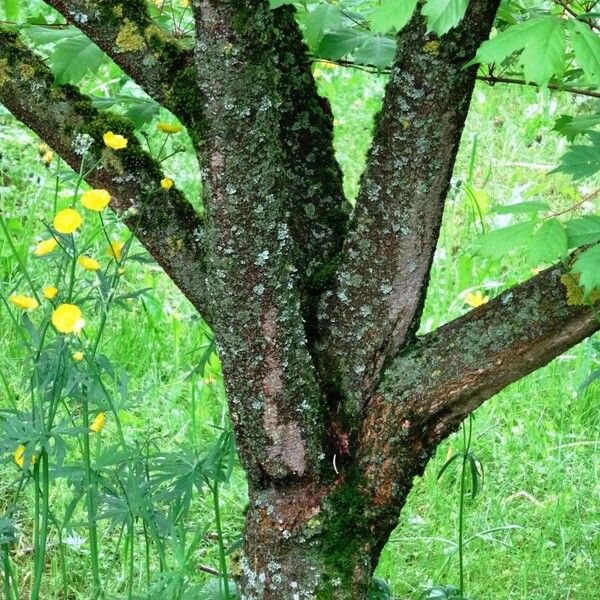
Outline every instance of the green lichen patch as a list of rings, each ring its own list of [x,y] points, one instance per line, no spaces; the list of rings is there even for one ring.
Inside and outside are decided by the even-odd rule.
[[[136,24],[127,18],[125,18],[124,23],[118,33],[115,43],[119,50],[125,52],[131,52],[142,51],[146,49],[146,43],[144,37]]]

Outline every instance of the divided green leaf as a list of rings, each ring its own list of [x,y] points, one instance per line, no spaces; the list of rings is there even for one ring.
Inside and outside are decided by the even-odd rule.
[[[596,245],[582,253],[577,259],[573,266],[573,271],[580,274],[579,284],[584,288],[586,295],[600,287],[600,245]]]
[[[373,33],[386,33],[392,30],[398,31],[404,27],[412,17],[417,4],[418,0],[385,0],[375,8],[370,16],[370,28]]]
[[[568,244],[570,248],[575,248],[586,244],[595,243],[600,241],[600,216],[596,215],[588,215],[586,216],[571,220],[566,222],[565,226],[568,238]]]
[[[500,258],[509,252],[526,244],[534,228],[534,221],[527,221],[522,223],[491,231],[482,236],[480,240],[479,254],[492,258]]]
[[[429,31],[433,31],[439,36],[441,36],[460,23],[464,16],[468,5],[469,0],[428,0],[422,10],[422,14],[427,17],[427,26]]]
[[[564,257],[567,253],[568,249],[567,234],[562,224],[556,219],[547,219],[541,226],[529,239],[527,245],[527,254],[529,261],[532,266],[537,266],[544,263],[551,263]]]
[[[579,179],[592,176],[600,170],[600,133],[596,132],[589,132],[588,136],[592,143],[591,145],[573,145],[569,149],[561,158],[560,165],[552,172],[561,172],[569,174],[575,179]]]
[[[522,52],[518,59],[523,68],[525,79],[542,85],[547,83],[553,76],[563,73],[565,62],[566,43],[565,26],[563,20],[554,16],[541,16],[520,23],[510,27],[500,33],[494,38],[483,43],[479,49],[475,58],[470,64],[480,63],[489,64],[502,62],[514,53]]]
[[[571,41],[575,54],[576,61],[579,64],[590,81],[597,84],[600,79],[600,37],[585,24],[575,19],[568,21],[571,29]]]

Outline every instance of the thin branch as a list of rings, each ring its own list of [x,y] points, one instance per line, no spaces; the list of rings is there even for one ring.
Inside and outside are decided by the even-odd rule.
[[[94,108],[89,98],[80,94],[75,87],[55,85],[49,68],[14,33],[0,29],[0,59],[1,69],[0,102],[17,118],[28,126],[56,151],[76,172],[80,167],[82,158],[80,149],[87,135],[93,143],[91,150],[103,163],[85,178],[94,187],[107,189],[111,195],[111,208],[124,217],[125,222],[192,303],[200,311],[206,311],[204,252],[200,245],[203,231],[202,221],[181,193],[174,188],[168,191],[161,188],[160,181],[163,176],[159,164],[143,151],[128,120],[113,113],[101,113]],[[116,152],[105,149],[101,136],[109,129],[128,137],[128,148]]]
[[[428,33],[424,18],[418,14],[400,34],[397,53],[368,159],[348,237],[344,245],[343,258],[331,290],[324,298],[319,315],[322,336],[317,347],[324,381],[332,381],[344,411],[356,413],[375,387],[383,365],[410,337],[417,328],[454,162],[475,82],[476,68],[464,69],[465,64],[489,34],[499,1],[473,0],[461,25],[440,39]]]
[[[534,87],[542,89],[546,88],[552,90],[596,98],[600,98],[600,92],[577,87],[567,86],[554,83],[549,83],[543,86],[534,82],[529,82],[523,79],[518,78],[479,74],[476,79],[488,83],[493,86],[498,83],[505,84],[513,84]],[[352,68],[376,75],[384,74],[388,76],[391,72],[391,68],[379,68],[367,65],[361,65],[349,60],[337,59],[336,60],[314,57],[313,62],[321,62],[325,61],[343,67]]]
[[[505,84],[514,84],[523,86],[527,86],[539,88],[546,88],[557,91],[596,98],[600,98],[600,92],[575,87],[563,86],[553,83],[549,83],[544,86],[541,86],[534,82],[529,82],[523,79],[497,76],[491,75],[478,75],[477,79],[488,83],[493,86],[498,83]]]
[[[342,171],[336,159],[333,146],[333,115],[328,100],[319,96],[301,33],[295,18],[295,9],[291,6],[283,6],[273,12],[275,28],[275,49],[278,68],[282,71],[279,79],[280,109],[280,137],[285,156],[285,166],[294,189],[288,196],[287,210],[291,234],[296,244],[299,257],[296,265],[299,270],[304,314],[308,327],[314,327],[314,301],[328,282],[322,273],[341,250],[347,228],[350,206],[344,197]]]
[[[359,444],[359,462],[371,493],[383,503],[394,502],[395,491],[390,486],[384,493],[377,489],[381,481],[395,481],[410,465],[411,459],[417,459],[418,466],[413,475],[423,469],[428,458],[440,441],[457,429],[466,416],[502,389],[544,365],[571,347],[600,329],[597,309],[583,305],[574,305],[581,293],[576,283],[562,266],[554,266],[524,283],[506,291],[487,304],[473,310],[424,337],[412,348],[392,361],[385,373],[383,380],[367,409]]]

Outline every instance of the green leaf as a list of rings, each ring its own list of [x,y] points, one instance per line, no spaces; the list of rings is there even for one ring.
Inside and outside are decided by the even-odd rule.
[[[575,179],[579,179],[592,176],[600,170],[600,133],[594,132],[589,132],[588,137],[592,140],[592,145],[573,145],[569,149],[561,158],[561,164],[553,172],[563,172],[569,174]]]
[[[573,266],[573,271],[580,274],[579,284],[584,288],[586,295],[590,293],[595,289],[600,287],[600,245],[596,245],[582,253],[575,262]]]
[[[588,115],[575,116],[565,115],[560,116],[556,121],[554,128],[558,133],[566,137],[569,141],[573,141],[578,135],[586,134],[594,127],[600,124],[600,114],[590,114]]]
[[[600,37],[595,33],[584,23],[574,19],[568,21],[571,29],[571,41],[575,54],[576,61],[581,67],[589,80],[596,84],[600,79]]]
[[[467,8],[469,0],[428,0],[422,10],[422,14],[427,17],[427,23],[428,31],[433,31],[439,36],[441,36],[457,25],[463,18]]]
[[[353,53],[355,49],[365,43],[371,36],[367,33],[349,28],[329,32],[324,34],[322,39],[319,45],[318,52],[319,57],[334,60],[338,60],[349,54]]]
[[[411,18],[417,5],[418,0],[385,0],[375,8],[370,16],[370,28],[373,33],[386,33],[391,30],[400,30],[406,25]]]
[[[492,211],[497,214],[520,214],[535,213],[549,210],[550,206],[546,203],[539,201],[529,201],[494,207]]]
[[[19,0],[4,0],[3,5],[4,3],[4,9],[5,15],[7,20],[12,21],[17,21],[19,18]]]
[[[23,25],[23,31],[32,41],[36,45],[42,45],[64,41],[68,38],[79,37],[83,37],[81,33],[76,28],[71,26],[57,27],[52,27],[40,25]]]
[[[537,266],[543,263],[551,263],[565,256],[568,250],[567,235],[563,225],[556,219],[547,219],[528,241],[527,250],[529,261],[532,266]]]
[[[395,41],[387,37],[378,35],[370,37],[364,45],[357,49],[354,55],[354,62],[365,65],[371,65],[379,68],[383,68],[390,64],[393,59],[395,53],[396,45]]]
[[[313,10],[304,15],[305,37],[308,43],[311,48],[317,48],[326,31],[339,29],[343,22],[344,18],[342,13],[337,5],[326,3],[321,3]]]
[[[510,27],[500,33],[494,38],[483,43],[479,49],[474,59],[468,64],[481,63],[489,64],[502,62],[515,52],[522,52],[518,62],[523,66],[525,79],[542,85],[547,83],[552,76],[561,74],[564,69],[566,44],[565,27],[563,19],[552,16],[540,16]]]
[[[292,1],[288,0],[270,0],[270,6],[272,10],[280,7],[287,4],[294,4],[293,0]]]
[[[570,248],[575,248],[585,244],[595,243],[600,241],[600,216],[594,215],[585,216],[565,222],[565,225],[568,238],[568,244]]]
[[[479,254],[491,258],[499,258],[511,251],[526,244],[534,228],[534,221],[527,221],[504,228],[495,230],[487,233],[481,237],[480,242]]]
[[[97,46],[86,37],[82,35],[78,35],[66,39],[56,44],[55,48],[50,58],[50,64],[54,73],[58,83],[71,83],[76,84],[80,82],[88,71],[96,71],[102,63],[105,55]]]

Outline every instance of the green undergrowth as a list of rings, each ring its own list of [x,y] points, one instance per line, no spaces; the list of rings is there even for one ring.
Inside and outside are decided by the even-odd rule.
[[[473,448],[485,468],[483,490],[466,504],[465,555],[467,597],[473,599],[569,600],[595,598],[600,574],[600,389],[597,383],[582,390],[581,385],[596,367],[598,355],[588,340],[503,392],[475,414]],[[477,255],[477,240],[481,230],[508,224],[513,217],[492,212],[495,207],[520,201],[544,199],[556,211],[566,210],[593,189],[594,181],[575,184],[565,176],[548,176],[564,149],[564,142],[550,131],[558,114],[577,111],[577,103],[565,95],[479,84],[460,150],[421,328],[424,333],[467,311],[467,293],[490,297],[533,274],[523,257],[515,252],[494,260]],[[223,380],[214,357],[199,371],[213,340],[207,326],[154,263],[142,260],[127,265],[123,278],[128,289],[149,288],[143,295],[130,301],[107,326],[100,351],[126,376],[127,390],[120,413],[125,439],[133,445],[150,445],[158,452],[178,453],[191,445],[207,452],[227,425]],[[459,479],[452,471],[438,482],[436,475],[449,456],[459,450],[460,440],[454,436],[440,447],[423,476],[419,479],[381,561],[377,574],[388,581],[395,598],[418,600],[433,586],[458,583],[456,541]],[[57,159],[44,167],[34,136],[4,112],[0,116],[0,202],[19,255],[41,277],[45,264],[31,260],[31,251],[51,210]],[[335,118],[337,155],[345,171],[347,195],[355,196],[369,141],[373,115],[378,107],[386,78],[317,64],[319,90],[330,98]],[[220,569],[214,495],[207,489],[194,495],[184,529],[202,534],[188,557],[174,542],[166,551],[169,564],[179,566],[188,583],[200,586],[216,581],[205,567]],[[89,599],[88,550],[83,507],[78,507],[64,541],[70,599]],[[110,598],[125,598],[129,577],[118,530],[99,520],[101,578]],[[230,481],[221,485],[219,502],[225,547],[236,544],[241,531],[246,494],[243,473],[236,463]],[[19,389],[17,405],[28,406],[21,382],[26,373],[22,346],[3,310],[0,314],[0,369],[12,389]],[[18,534],[10,552],[26,598],[30,583],[33,496],[21,497],[15,519]],[[195,203],[199,192],[194,158],[179,152],[163,164],[165,171]],[[61,598],[58,540],[50,535],[42,598]],[[0,237],[0,286],[5,296],[22,282],[14,256],[4,239]],[[153,579],[147,585],[143,549],[134,563],[133,598],[171,598]],[[0,467],[0,514],[9,506],[19,471],[8,454]],[[50,504],[57,510],[67,506],[70,490],[63,484],[55,486]],[[110,418],[103,433],[103,443],[115,442],[117,432]],[[148,136],[155,153],[164,139],[149,125]],[[67,187],[73,175],[62,168],[61,180]],[[58,195],[58,209],[68,205],[69,195]],[[0,387],[0,408],[7,408],[5,390]],[[476,203],[465,190],[465,181],[475,190]],[[157,571],[158,557],[151,555],[152,574]],[[98,238],[94,250],[102,256],[102,240]],[[119,223],[113,225],[122,237],[128,235]],[[580,215],[594,207],[582,206]],[[135,253],[145,254],[134,242]]]

